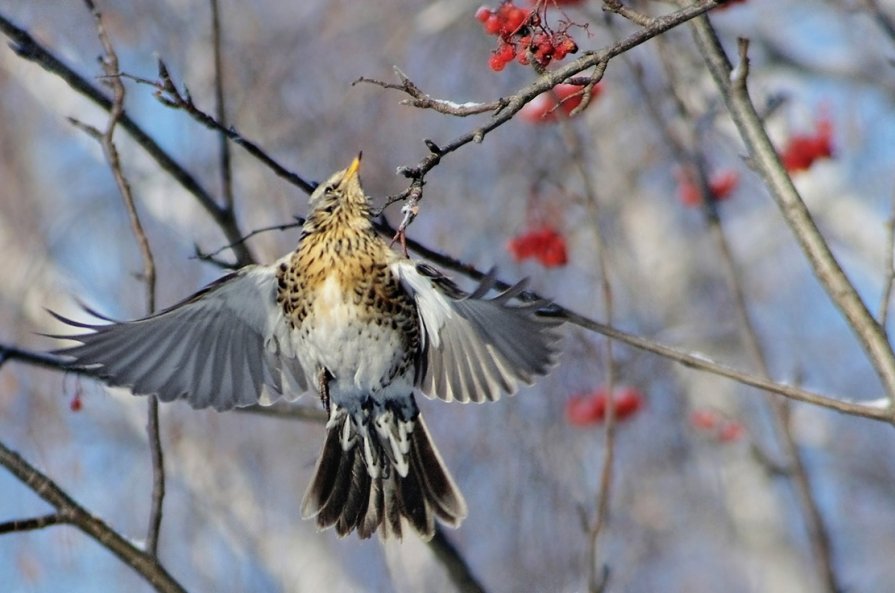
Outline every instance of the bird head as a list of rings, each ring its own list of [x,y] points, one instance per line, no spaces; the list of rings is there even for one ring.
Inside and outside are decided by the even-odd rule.
[[[327,211],[331,212],[338,206],[360,206],[365,207],[369,204],[360,183],[359,172],[362,156],[360,152],[347,168],[337,172],[314,190],[309,199],[309,205],[313,211]]]

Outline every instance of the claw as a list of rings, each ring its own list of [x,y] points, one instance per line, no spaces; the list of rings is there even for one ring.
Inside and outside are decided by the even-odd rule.
[[[331,402],[329,388],[329,383],[333,377],[325,367],[320,369],[318,376],[318,389],[321,402],[328,416],[330,413]]]

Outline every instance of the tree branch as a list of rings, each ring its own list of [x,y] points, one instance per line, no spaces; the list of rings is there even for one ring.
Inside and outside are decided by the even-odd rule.
[[[153,254],[136,208],[130,185],[124,175],[114,138],[114,132],[124,112],[125,89],[121,79],[118,57],[104,26],[101,14],[92,0],[84,0],[94,19],[97,35],[104,51],[104,56],[101,61],[105,76],[104,81],[112,89],[113,97],[106,129],[100,138],[105,156],[112,171],[131,223],[132,231],[137,241],[143,262],[143,280],[146,286],[147,315],[155,312],[156,272]],[[161,526],[165,488],[164,458],[160,436],[158,398],[151,394],[148,399],[147,429],[153,480],[146,544],[148,554],[157,557],[159,535]]]
[[[666,15],[650,19],[650,24],[620,41],[604,49],[585,53],[577,59],[558,69],[545,72],[539,78],[510,97],[498,100],[501,108],[493,113],[490,120],[445,144],[439,146],[429,139],[425,140],[429,153],[414,166],[399,167],[399,173],[411,180],[410,186],[402,192],[388,198],[386,205],[412,197],[421,199],[425,176],[447,155],[470,143],[481,143],[486,135],[509,121],[526,104],[541,94],[581,72],[594,68],[596,73],[588,79],[591,85],[599,81],[609,61],[613,58],[641,44],[666,31],[692,19],[718,4],[718,0],[703,0]],[[403,85],[393,87],[407,92]]]
[[[234,253],[241,266],[256,261],[248,246],[236,242],[242,234],[235,219],[233,211],[219,206],[207,190],[184,168],[176,161],[126,113],[122,113],[119,119],[119,124],[158,164],[162,169],[169,174],[189,193],[193,196],[219,226],[228,240],[234,243]],[[20,57],[39,65],[49,72],[59,77],[73,89],[106,111],[112,109],[112,100],[86,79],[66,65],[51,52],[40,44],[26,31],[16,26],[0,13],[0,30],[11,40],[10,47]]]
[[[890,400],[895,399],[895,356],[885,334],[848,279],[813,220],[809,211],[782,165],[748,93],[746,82],[748,71],[747,40],[740,40],[740,58],[736,70],[732,67],[708,19],[702,16],[693,21],[694,38],[719,89],[734,122],[748,150],[755,170],[761,175],[808,260],[819,282],[853,329],[876,371]]]
[[[69,518],[59,513],[52,513],[42,516],[25,519],[18,519],[0,523],[0,534],[19,532],[42,529],[51,526],[61,524],[70,523]]]
[[[40,497],[55,508],[60,517],[56,522],[70,524],[91,537],[138,573],[160,593],[186,593],[185,589],[177,582],[153,556],[138,548],[97,517],[85,510],[48,477],[32,466],[17,453],[0,441],[0,465],[4,466],[18,479]]]

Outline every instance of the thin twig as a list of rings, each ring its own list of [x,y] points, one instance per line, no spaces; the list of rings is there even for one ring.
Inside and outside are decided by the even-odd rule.
[[[864,3],[871,14],[876,21],[890,39],[895,43],[895,23],[881,8],[877,0],[864,0]]]
[[[186,593],[184,588],[158,563],[155,557],[139,549],[100,519],[86,510],[76,502],[52,480],[27,462],[17,453],[0,442],[0,465],[4,466],[21,482],[53,507],[61,517],[59,522],[73,525],[110,551],[139,574],[160,593]]]
[[[888,322],[890,305],[893,295],[893,288],[895,288],[895,199],[893,199],[890,214],[885,226],[887,239],[885,243],[886,247],[883,288],[880,300],[878,319],[880,325],[884,332],[888,333],[886,329]]]
[[[808,209],[782,165],[748,93],[746,82],[748,71],[747,41],[742,39],[739,45],[740,57],[736,70],[732,67],[708,18],[700,17],[693,20],[694,37],[744,142],[748,149],[753,167],[761,175],[813,269],[815,275],[835,305],[843,314],[862,345],[877,373],[890,400],[895,398],[895,356],[885,334],[845,274],[816,225]]]
[[[304,223],[304,219],[295,216],[296,222],[287,223],[262,227],[251,231],[239,239],[237,243],[244,242],[253,237],[259,234],[272,231],[282,231],[301,227]],[[196,258],[202,260],[210,260],[224,251],[233,247],[232,243],[223,246],[211,252],[206,253],[200,251],[196,245]]]
[[[215,131],[243,148],[277,175],[309,194],[315,189],[316,183],[309,181],[289,170],[278,162],[254,142],[241,135],[233,126],[227,125],[198,107],[187,90],[180,92],[174,82],[167,67],[162,60],[158,60],[158,80],[151,80],[131,75],[122,75],[138,83],[148,85],[156,89],[155,96],[164,105],[173,109],[183,110],[196,121],[209,129]]]
[[[371,84],[382,88],[402,91],[412,98],[403,100],[401,104],[423,109],[430,109],[443,114],[461,117],[499,111],[506,106],[506,99],[500,99],[486,103],[472,102],[462,103],[434,98],[424,92],[414,83],[398,68],[394,66],[394,71],[401,84],[390,83],[365,77],[361,77],[353,82],[352,86],[362,83]]]
[[[323,423],[329,418],[325,411],[317,407],[313,407],[294,405],[279,402],[272,405],[255,405],[239,408],[235,408],[235,411],[240,412],[283,419],[304,421],[316,423]]]
[[[461,593],[485,593],[485,589],[474,575],[465,559],[445,535],[441,525],[436,525],[435,532],[432,539],[427,543],[437,559],[442,563],[455,587]]]
[[[603,456],[598,489],[596,494],[594,518],[587,528],[588,546],[588,592],[601,593],[608,585],[608,566],[601,561],[600,538],[608,522],[614,473],[616,422],[615,386],[616,382],[616,363],[613,353],[613,340],[605,340],[605,382],[607,393],[603,446]],[[614,319],[613,293],[608,260],[608,251],[600,223],[600,209],[596,184],[589,168],[585,163],[585,156],[575,130],[567,118],[561,118],[563,136],[572,164],[583,183],[585,200],[593,233],[600,288],[607,323],[612,324]]]
[[[104,55],[101,61],[105,75],[105,83],[112,89],[113,97],[106,129],[101,138],[103,150],[127,210],[133,232],[139,247],[143,264],[143,280],[146,286],[147,315],[155,312],[156,273],[154,259],[145,231],[137,211],[130,185],[124,175],[117,149],[114,142],[114,132],[124,111],[125,88],[121,79],[118,56],[104,26],[100,12],[92,0],[84,0],[93,16],[98,37],[103,47]],[[164,459],[160,436],[158,398],[151,394],[147,400],[148,406],[147,431],[152,469],[153,484],[146,542],[147,553],[153,557],[157,556],[158,542],[162,518],[165,487]]]
[[[218,0],[210,0],[212,23],[212,44],[214,60],[214,81],[216,112],[217,120],[222,126],[226,125],[227,120],[223,76],[221,40],[221,29],[219,5]],[[221,187],[225,205],[228,210],[232,210],[234,206],[230,144],[225,134],[219,134],[219,155],[221,182]]]
[[[627,7],[619,0],[603,0],[603,10],[612,13],[618,14],[628,20],[643,27],[647,27],[651,25],[653,19],[633,9]]]
[[[47,527],[66,523],[70,523],[70,518],[58,512],[47,514],[42,516],[25,519],[18,519],[0,523],[0,534],[28,531],[42,529]]]

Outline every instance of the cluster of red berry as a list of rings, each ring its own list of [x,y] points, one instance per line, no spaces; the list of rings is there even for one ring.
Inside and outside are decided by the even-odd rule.
[[[608,390],[604,387],[600,387],[590,393],[574,396],[568,400],[565,411],[567,421],[571,424],[577,426],[587,426],[600,423],[605,420],[609,398]],[[641,410],[644,404],[644,396],[638,389],[631,387],[624,387],[615,390],[612,400],[614,404],[615,416],[617,420],[626,420]]]
[[[739,184],[739,173],[732,169],[724,169],[711,175],[709,181],[709,189],[712,200],[719,201],[727,199]],[[699,190],[689,172],[682,170],[677,172],[679,197],[683,204],[689,206],[697,206],[702,203]]]
[[[831,158],[833,154],[833,147],[832,143],[833,127],[828,117],[823,116],[817,121],[815,133],[794,135],[788,141],[780,155],[781,161],[788,172],[795,172],[809,169],[816,160],[823,158]]]
[[[522,8],[514,4],[512,0],[504,0],[496,10],[483,6],[476,11],[475,16],[482,24],[486,33],[499,37],[498,48],[491,54],[489,65],[495,71],[501,71],[509,63],[515,60],[523,65],[534,64],[542,70],[553,60],[560,60],[578,51],[577,45],[568,33],[567,28],[553,31],[545,25],[545,21],[537,10]]]
[[[507,247],[516,261],[521,261],[526,259],[535,258],[545,267],[557,267],[565,265],[568,261],[565,238],[550,226],[542,226],[519,235],[510,240]]]

